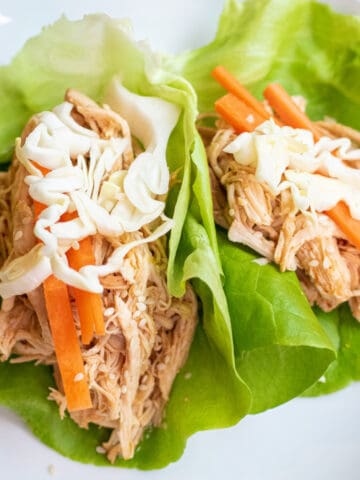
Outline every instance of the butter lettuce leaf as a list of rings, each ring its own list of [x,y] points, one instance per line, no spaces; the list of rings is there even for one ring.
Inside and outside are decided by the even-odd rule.
[[[92,15],[74,23],[64,18],[44,30],[40,35],[29,40],[10,65],[1,69],[0,118],[0,141],[2,158],[8,160],[15,139],[31,114],[51,108],[62,101],[66,89],[70,87],[78,89],[100,102],[112,77],[118,75],[126,87],[139,94],[159,97],[179,105],[181,112],[179,121],[170,138],[167,151],[167,160],[171,171],[176,173],[177,180],[168,197],[167,211],[176,221],[169,240],[168,284],[172,294],[179,296],[185,292],[185,281],[194,279],[194,286],[201,300],[201,318],[187,364],[176,380],[166,412],[163,428],[154,429],[147,433],[133,460],[124,462],[119,460],[116,465],[145,469],[160,468],[179,458],[185,447],[186,439],[196,431],[229,426],[238,422],[250,409],[251,399],[249,389],[238,374],[235,365],[231,324],[221,280],[221,269],[211,208],[211,197],[206,160],[201,142],[195,130],[196,96],[188,82],[176,74],[164,70],[161,66],[161,58],[151,52],[147,44],[136,42],[127,22],[113,20],[104,15]],[[105,457],[96,453],[96,447],[110,433],[94,426],[87,431],[81,430],[69,417],[61,421],[56,405],[47,400],[49,389],[53,384],[51,370],[47,367],[28,365],[13,365],[8,363],[0,366],[0,403],[19,413],[34,432],[43,442],[65,455],[79,461],[105,465],[109,464]]]
[[[261,265],[253,261],[259,256],[249,250],[239,247],[228,240],[225,232],[219,232],[218,237],[225,279],[224,287],[228,301],[232,322],[236,364],[238,370],[252,392],[253,400],[251,412],[256,413],[275,406],[299,395],[320,377],[334,358],[334,348],[307,302],[294,272],[281,273],[273,264]]]
[[[327,5],[308,0],[250,0],[243,2],[235,0],[228,0],[221,16],[215,39],[204,47],[185,53],[170,61],[173,70],[180,73],[191,82],[198,96],[199,108],[200,112],[213,111],[214,100],[224,94],[224,90],[210,75],[213,68],[220,64],[224,66],[240,80],[256,96],[260,98],[264,89],[269,82],[279,81],[291,95],[302,95],[308,100],[307,111],[312,119],[321,119],[327,115],[360,130],[360,117],[358,111],[360,103],[360,92],[358,87],[360,80],[360,17],[340,14],[335,12]]]
[[[316,396],[331,393],[345,387],[354,381],[360,381],[360,324],[352,315],[348,305],[344,304],[336,310],[332,312],[326,313],[317,308],[314,310],[332,342],[337,352],[337,358],[332,362],[323,376],[319,379],[315,385],[305,392],[305,395],[312,396]]]

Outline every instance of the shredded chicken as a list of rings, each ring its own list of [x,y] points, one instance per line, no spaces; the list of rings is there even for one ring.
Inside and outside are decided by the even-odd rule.
[[[1,172],[0,175],[0,267],[4,264],[7,259],[8,258],[12,248],[12,239],[9,234],[13,231],[12,222],[11,209],[9,208],[11,195],[11,188],[13,177],[13,169],[8,172]]]
[[[220,119],[216,122],[215,127],[199,127],[199,131],[203,137],[207,152],[212,188],[215,222],[227,229],[229,240],[249,246],[263,256],[279,265],[281,271],[291,270],[296,271],[304,291],[311,305],[318,304],[324,311],[330,311],[342,303],[348,301],[355,317],[360,321],[360,251],[350,244],[332,220],[322,213],[308,215],[300,212],[296,213],[289,190],[284,190],[276,197],[265,184],[256,181],[254,168],[242,165],[235,161],[233,155],[222,150],[236,138],[234,131]],[[314,123],[320,132],[334,138],[341,136],[347,136],[355,146],[360,145],[360,133],[330,120]]]
[[[102,297],[106,332],[105,336],[95,337],[89,346],[81,345],[86,374],[88,379],[93,405],[92,409],[70,413],[73,420],[81,427],[86,428],[92,423],[112,429],[109,440],[101,446],[112,463],[120,456],[126,459],[132,458],[147,426],[161,426],[164,410],[176,375],[186,361],[195,329],[197,316],[197,301],[191,286],[187,286],[185,295],[181,298],[172,297],[167,290],[166,270],[167,266],[166,239],[162,238],[154,242],[144,244],[132,249],[125,258],[120,272],[100,278],[105,291]],[[0,313],[0,360],[5,361],[15,354],[10,360],[17,363],[31,361],[54,366],[54,372],[57,388],[50,388],[49,399],[56,401],[59,406],[60,415],[64,416],[67,408],[49,327],[42,286],[30,293],[4,301]],[[30,250],[35,241],[32,229],[34,222],[32,205],[24,180],[26,171],[14,157],[10,172],[0,174],[0,265]],[[129,146],[116,163],[116,168],[127,169],[134,159],[129,128],[126,121],[106,107],[102,108],[79,92],[68,90],[65,98],[75,106],[72,113],[74,119],[84,127],[94,130],[102,137],[107,138],[120,135],[129,139]],[[96,235],[93,242],[95,259],[98,265],[103,265],[116,248],[125,243],[151,235],[148,227],[143,227],[140,231],[111,238]],[[30,121],[23,132],[23,139],[31,132],[37,122],[35,115]],[[80,338],[80,326],[74,298],[71,298],[75,324]]]

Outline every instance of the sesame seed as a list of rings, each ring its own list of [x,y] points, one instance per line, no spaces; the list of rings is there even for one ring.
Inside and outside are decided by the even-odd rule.
[[[124,384],[121,388],[121,392],[122,394],[126,394],[127,392],[127,386],[125,385]]]
[[[81,373],[76,374],[74,378],[74,382],[79,382],[83,380],[84,378],[84,374],[80,372]]]
[[[109,376],[110,380],[115,380],[116,379],[116,375],[114,373],[110,373]]]
[[[235,214],[235,210],[233,209],[229,209],[229,212],[228,212],[231,217],[232,215],[232,218]]]
[[[147,323],[147,322],[146,318],[142,318],[139,323],[139,327],[142,328],[142,329],[146,327]]]
[[[145,302],[146,298],[146,297],[142,295],[138,297],[138,301],[141,302]]]
[[[309,262],[309,266],[313,267],[317,267],[319,264],[320,263],[316,260],[312,260]]]
[[[252,263],[255,263],[261,266],[262,266],[266,265],[270,263],[269,259],[262,257],[258,258],[254,259],[253,258]]]
[[[138,318],[141,314],[141,313],[138,309],[136,312],[135,310],[134,317],[134,318]]]
[[[192,373],[191,372],[187,372],[186,374],[185,372],[184,378],[187,380],[191,378],[192,377]]]
[[[158,371],[163,371],[166,367],[164,363],[159,363],[157,369],[158,367]]]
[[[18,231],[14,234],[14,241],[16,241],[22,238],[23,236],[23,231],[20,230]]]
[[[22,220],[22,224],[25,225],[27,225],[31,223],[32,222],[32,218],[30,217],[24,217]]]
[[[331,264],[329,259],[327,258],[325,258],[323,262],[323,267],[324,269],[328,269],[329,268]]]
[[[142,302],[138,302],[137,305],[138,310],[141,312],[142,312],[146,310],[146,304]]]
[[[254,115],[250,114],[246,117],[247,122],[252,123],[254,123],[255,117],[254,119]]]
[[[108,317],[114,314],[115,313],[115,309],[112,307],[108,307],[110,308],[105,309],[104,314],[105,317]]]

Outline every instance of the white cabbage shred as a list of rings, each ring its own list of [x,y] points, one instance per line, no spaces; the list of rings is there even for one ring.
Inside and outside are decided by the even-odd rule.
[[[258,181],[267,184],[272,194],[277,195],[285,189],[290,189],[295,206],[299,211],[314,211],[321,212],[332,209],[339,201],[345,202],[349,208],[353,218],[360,220],[360,172],[343,162],[352,162],[360,160],[360,149],[354,149],[349,138],[342,138],[332,139],[324,136],[316,143],[310,131],[288,127],[281,127],[275,124],[273,120],[268,120],[257,127],[253,133],[242,133],[233,141],[225,147],[224,152],[232,154],[239,164],[255,168],[255,176]]]
[[[169,137],[178,120],[179,110],[176,106],[158,98],[140,96],[130,92],[114,78],[107,96],[107,102],[113,110],[126,118],[132,132],[143,145],[144,149],[131,164],[128,170],[113,171],[114,164],[127,147],[127,140],[123,138],[102,139],[97,133],[78,124],[71,115],[74,106],[67,101],[54,108],[52,112],[44,112],[38,116],[39,123],[27,137],[23,145],[20,138],[16,141],[16,156],[29,173],[24,179],[29,188],[29,195],[36,201],[46,206],[36,221],[33,231],[39,242],[30,252],[6,264],[0,272],[0,296],[4,299],[32,291],[52,274],[69,285],[100,294],[103,290],[98,277],[119,271],[125,255],[133,248],[141,244],[154,241],[172,229],[173,221],[164,215],[165,202],[158,197],[166,195],[169,185],[169,172],[166,161],[166,149]],[[99,233],[108,237],[118,236],[126,232],[133,232],[158,219],[157,228],[146,238],[134,241],[115,249],[105,265],[83,267],[78,272],[69,267],[65,253],[72,246],[87,236]],[[78,217],[68,221],[61,221],[61,216],[67,212],[77,212]],[[49,169],[44,176],[38,166]]]

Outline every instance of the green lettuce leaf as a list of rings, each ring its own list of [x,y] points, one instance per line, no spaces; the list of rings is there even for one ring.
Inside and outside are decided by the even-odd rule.
[[[71,22],[63,18],[27,43],[10,65],[1,69],[0,118],[0,139],[2,158],[8,160],[14,141],[31,114],[50,108],[62,101],[66,87],[77,88],[100,102],[107,85],[114,74],[119,74],[125,86],[140,94],[160,97],[181,106],[182,114],[169,142],[167,160],[171,171],[177,171],[181,182],[170,192],[167,209],[176,222],[170,236],[168,276],[169,290],[175,295],[183,295],[186,280],[194,279],[194,285],[202,302],[203,322],[199,324],[188,362],[182,371],[192,376],[179,373],[167,408],[164,428],[155,429],[146,435],[133,460],[125,462],[120,460],[117,465],[144,469],[159,468],[179,458],[185,448],[186,438],[196,431],[233,425],[249,411],[251,400],[248,388],[238,375],[235,365],[231,325],[226,300],[221,281],[221,270],[211,209],[211,196],[205,155],[194,125],[196,114],[196,97],[190,85],[176,74],[161,69],[160,60],[146,45],[135,42],[126,23],[95,14],[77,22]],[[79,461],[107,465],[107,460],[96,452],[96,447],[110,433],[105,430],[93,427],[86,431],[79,429],[68,417],[61,422],[56,406],[47,400],[48,389],[53,383],[50,368],[27,365],[12,365],[8,363],[0,366],[0,402],[19,413],[38,437],[45,443],[63,454]]]
[[[198,96],[199,110],[202,112],[213,111],[214,100],[224,94],[224,90],[210,77],[211,70],[220,63],[230,71],[259,98],[268,83],[278,81],[285,87],[290,94],[299,94],[308,99],[307,113],[314,119],[321,119],[326,115],[331,116],[360,130],[360,117],[358,111],[360,103],[360,92],[358,86],[360,82],[360,17],[337,14],[329,6],[308,0],[249,0],[242,3],[235,0],[228,0],[221,16],[217,33],[214,41],[202,48],[181,55],[174,60],[170,60],[170,67],[190,81]]]
[[[353,381],[360,381],[360,327],[359,323],[352,315],[348,305],[344,304],[335,311],[328,313],[323,312],[319,309],[314,310],[332,342],[334,347],[338,353],[336,359],[330,365],[325,373],[315,385],[304,393],[309,396],[316,396],[331,393],[344,387]]]
[[[275,406],[299,395],[319,378],[334,358],[333,347],[311,309],[301,289],[295,273],[291,272],[281,273],[273,264],[261,265],[254,262],[258,255],[231,243],[223,232],[219,232],[218,237],[225,279],[224,287],[228,301],[232,321],[236,363],[239,372],[249,387],[253,395],[252,414]]]
[[[306,0],[250,0],[243,2],[228,0],[225,5],[215,39],[209,44],[199,49],[168,59],[168,68],[188,79],[196,91],[200,112],[212,112],[215,100],[225,93],[211,76],[212,69],[219,64],[223,65],[260,98],[263,90],[268,83],[278,81],[292,94],[302,94],[308,101],[308,113],[312,119],[321,119],[327,115],[355,128],[360,129],[360,90],[360,20],[356,17],[337,14],[326,5]],[[331,380],[316,386],[311,393],[321,393],[340,388],[359,375],[355,348],[344,345],[356,345],[360,328],[348,312],[341,310],[328,317],[316,311],[319,323],[311,312],[294,276],[279,274],[274,267],[257,267],[252,264],[247,249],[230,244],[220,233],[219,238],[221,259],[225,275],[225,289],[232,321],[236,360],[239,373],[249,386],[253,396],[252,412],[257,412],[285,401],[298,394],[316,380],[331,359],[330,349],[337,351],[336,343],[331,345],[321,330],[320,323],[332,340],[335,333],[342,339],[338,359],[331,364],[325,378],[331,375]]]

